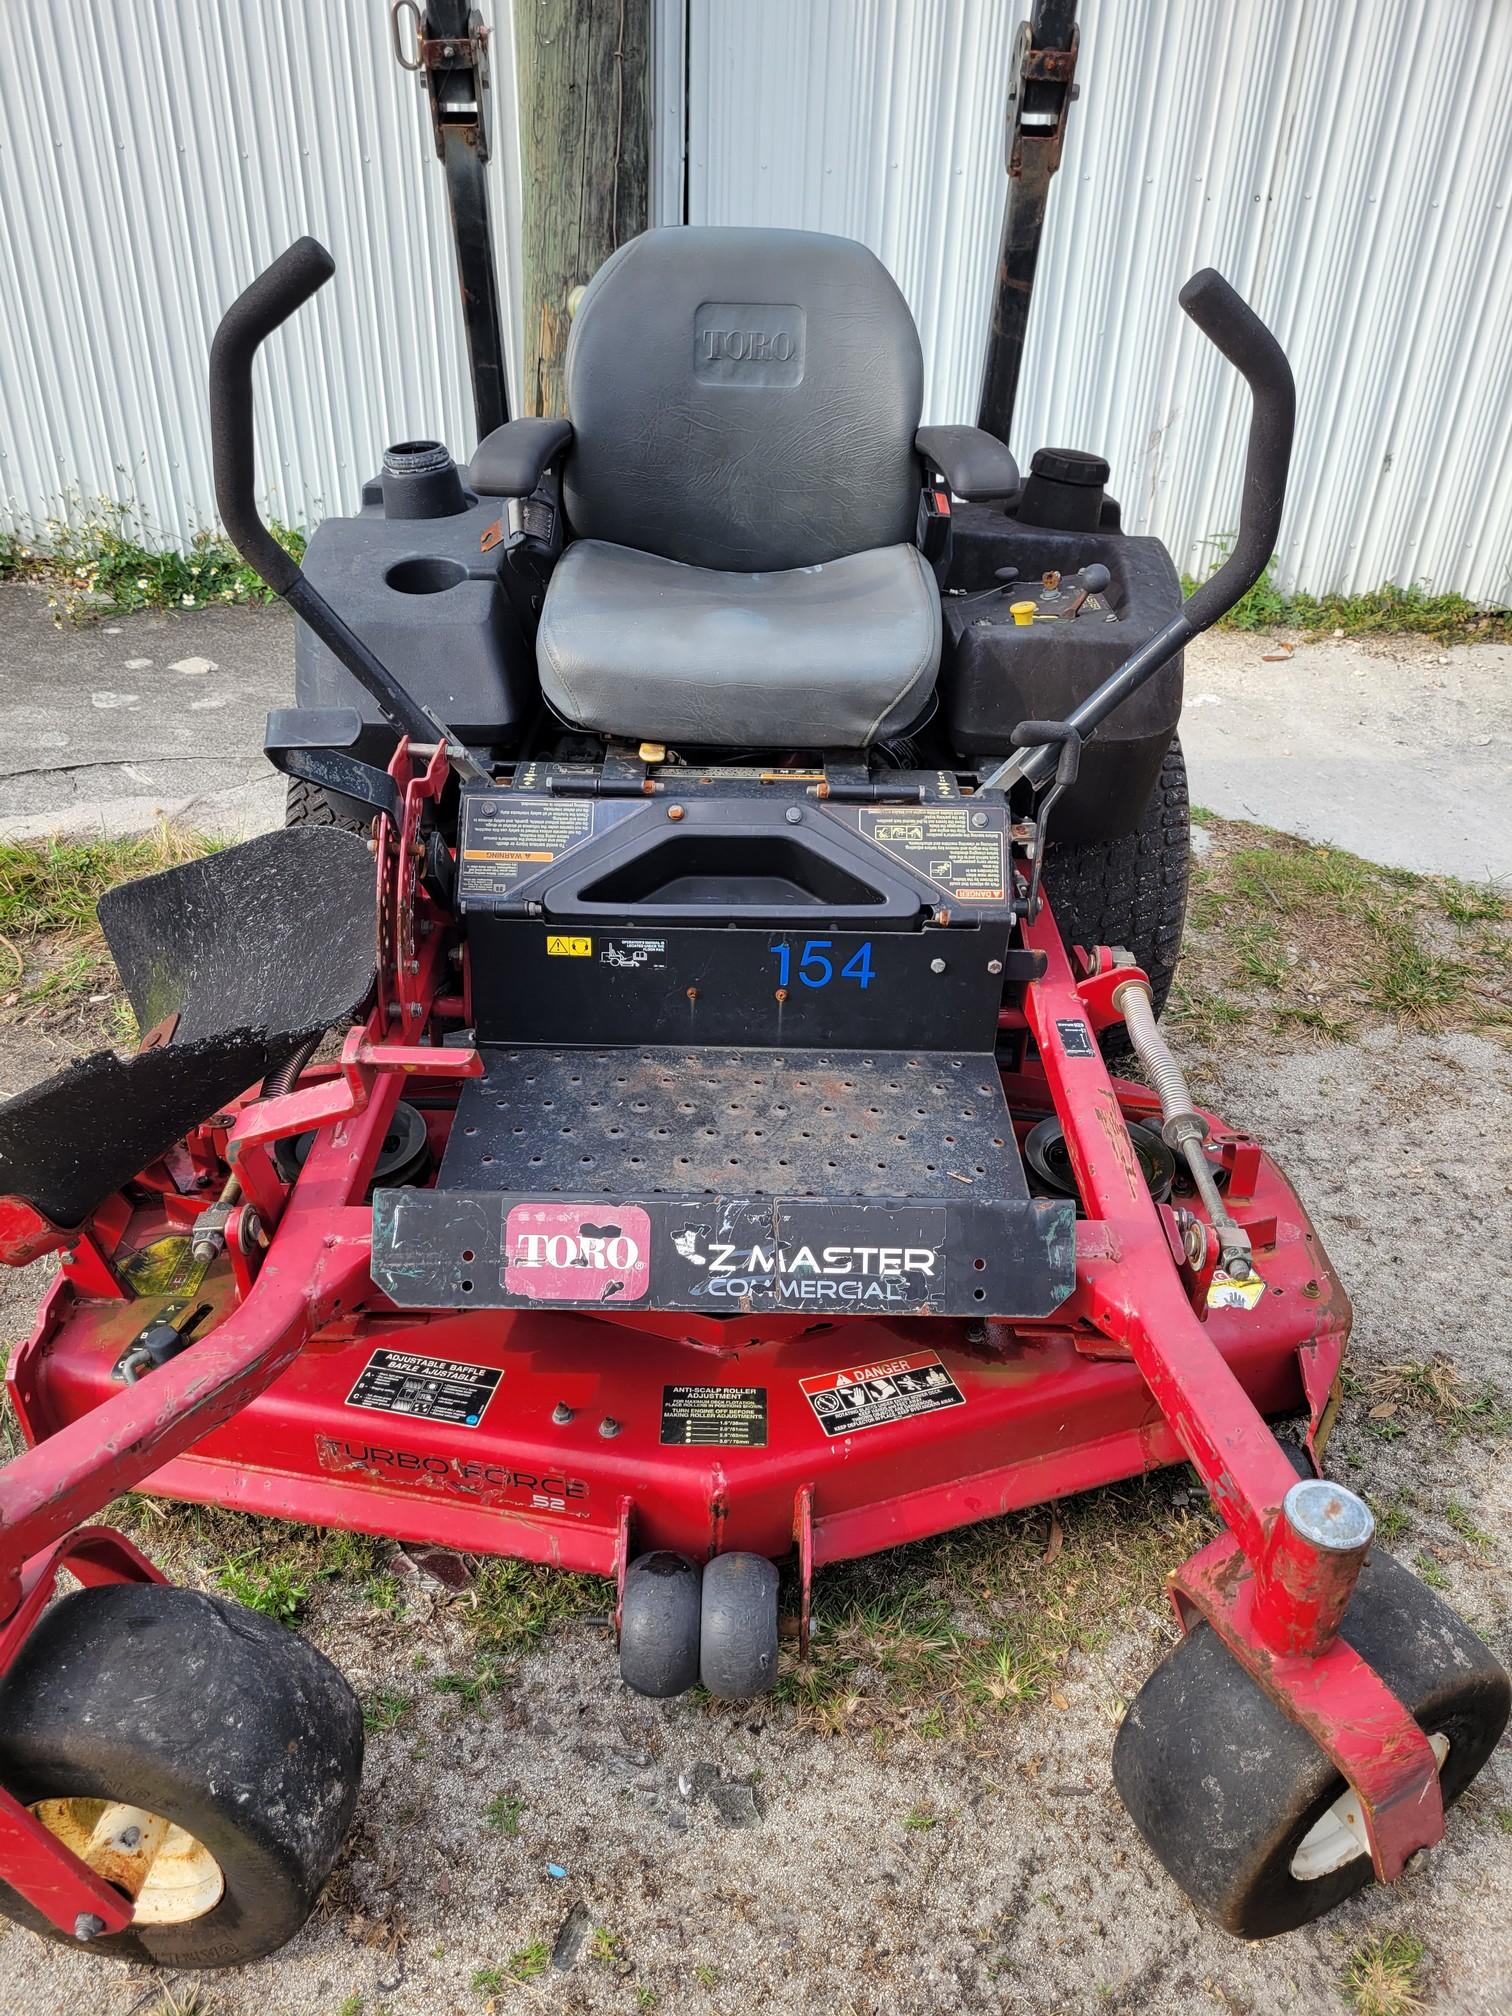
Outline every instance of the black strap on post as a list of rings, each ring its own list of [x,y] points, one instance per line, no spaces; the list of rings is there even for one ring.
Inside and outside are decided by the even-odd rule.
[[[1050,182],[1060,164],[1068,109],[1077,92],[1074,80],[1078,49],[1075,0],[1036,0],[1032,20],[1021,24],[1015,45],[1006,118],[1008,187],[977,425],[1007,444],[1010,437]]]
[[[392,0],[391,13],[394,53],[402,68],[418,73],[426,92],[437,156],[443,164],[470,368],[478,439],[482,440],[510,419],[502,312],[490,217],[487,164],[489,159],[489,30],[479,10],[467,0]],[[403,17],[409,15],[413,26],[413,47],[406,47]]]

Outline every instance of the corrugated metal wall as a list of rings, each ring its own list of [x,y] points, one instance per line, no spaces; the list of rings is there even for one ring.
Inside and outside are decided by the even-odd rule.
[[[64,496],[129,498],[173,544],[214,519],[204,374],[217,315],[251,276],[303,231],[319,236],[337,259],[337,276],[265,351],[258,410],[265,507],[293,524],[354,507],[357,486],[390,440],[437,433],[466,452],[474,434],[443,184],[416,79],[400,70],[390,51],[386,0],[24,0],[0,3],[0,506],[16,524],[45,517]],[[512,57],[507,13],[495,43],[495,187],[501,199],[516,188]]]
[[[1202,264],[1215,263],[1272,323],[1292,356],[1300,391],[1297,454],[1279,555],[1282,577],[1318,590],[1420,580],[1489,601],[1512,602],[1512,4],[1487,0],[1083,0],[1081,89],[1053,190],[1013,447],[1023,456],[1043,442],[1102,449],[1132,526],[1159,532],[1188,567],[1203,561],[1203,540],[1235,524],[1246,399],[1175,305],[1180,282]],[[927,418],[973,420],[1003,197],[1003,86],[1020,0],[692,0],[689,18],[688,221],[778,223],[845,232],[871,243],[898,279],[918,318],[927,361]]]
[[[1313,589],[1420,580],[1487,600],[1512,601],[1512,4],[1479,0],[1083,0],[1082,88],[1052,206],[1014,446],[1053,440],[1108,452],[1131,524],[1161,532],[1188,566],[1234,521],[1245,402],[1174,306],[1180,280],[1210,260],[1255,301],[1291,348],[1302,394],[1297,463],[1280,556],[1283,575]],[[63,493],[129,495],[174,540],[213,517],[202,376],[216,313],[254,269],[305,228],[331,244],[338,279],[272,348],[262,454],[269,509],[302,523],[348,502],[387,439],[437,431],[464,450],[473,436],[439,168],[431,154],[418,89],[389,56],[386,0],[4,0],[0,7],[0,516],[43,517]],[[1004,184],[1001,127],[1005,72],[1020,0],[655,0],[653,210],[659,220],[778,222],[852,233],[875,246],[911,299],[925,340],[930,418],[972,418]],[[495,190],[508,227],[518,196],[507,0],[483,0],[495,28]],[[516,227],[505,289],[519,299]]]

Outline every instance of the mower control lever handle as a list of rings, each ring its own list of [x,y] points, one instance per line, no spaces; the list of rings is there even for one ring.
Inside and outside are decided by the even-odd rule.
[[[1250,306],[1216,270],[1206,267],[1190,278],[1177,297],[1185,313],[1244,378],[1251,392],[1252,410],[1244,467],[1238,532],[1231,550],[1217,571],[1188,597],[1182,612],[1194,635],[1211,626],[1259,579],[1274,552],[1284,502],[1295,420],[1295,386],[1290,366],[1280,343]]]
[[[211,345],[209,387],[216,504],[233,545],[270,588],[282,597],[375,701],[397,732],[419,742],[445,741],[459,767],[483,774],[442,723],[412,696],[322,596],[262,520],[256,502],[253,361],[262,342],[317,293],[336,270],[331,255],[314,237],[304,236],[286,250],[240,294],[223,316]]]
[[[1295,388],[1290,366],[1277,339],[1238,293],[1214,269],[1205,268],[1188,280],[1178,296],[1183,310],[1245,378],[1253,401],[1245,462],[1238,533],[1231,551],[1217,571],[1186,600],[1179,612],[1067,716],[1067,724],[1088,740],[1107,718],[1193,638],[1228,612],[1260,577],[1273,552],[1285,495],[1295,419]],[[1004,760],[978,787],[1006,791],[1022,779],[1038,789],[1055,773],[1057,757],[1053,745],[1045,743]]]

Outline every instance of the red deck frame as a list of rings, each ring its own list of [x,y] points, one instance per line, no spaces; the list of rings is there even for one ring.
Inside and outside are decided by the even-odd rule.
[[[1095,1046],[1066,1038],[1112,1020],[1107,973],[1077,980],[1046,908],[1023,936],[1047,963],[1024,1002],[1039,1061],[1005,1081],[1016,1117],[1053,1108],[1062,1121],[1088,1217],[1078,1225],[1076,1292],[1051,1320],[1013,1323],[843,1318],[817,1332],[795,1317],[726,1322],[694,1317],[395,1310],[371,1284],[367,1184],[406,1081],[431,1095],[480,1068],[474,1052],[385,1041],[391,1021],[423,1031],[442,973],[442,931],[404,937],[398,976],[341,1056],[282,1098],[246,1105],[229,1131],[230,1148],[271,1240],[256,1272],[217,1267],[200,1292],[217,1310],[200,1341],[134,1386],[113,1385],[110,1369],[141,1323],[112,1266],[121,1241],[141,1245],[173,1223],[174,1199],[101,1213],[80,1260],[67,1261],[8,1377],[30,1448],[0,1476],[0,1667],[15,1654],[57,1570],[82,1544],[69,1530],[132,1487],[621,1576],[628,1553],[665,1544],[702,1558],[732,1547],[801,1557],[805,1612],[811,1568],[1190,1458],[1229,1529],[1172,1578],[1181,1621],[1204,1616],[1268,1693],[1311,1732],[1361,1798],[1377,1874],[1387,1880],[1444,1830],[1433,1752],[1410,1715],[1325,1621],[1348,1598],[1329,1560],[1296,1543],[1280,1512],[1293,1475],[1261,1416],[1304,1405],[1316,1430],[1342,1358],[1349,1308],[1300,1204],[1256,1146],[1217,1129],[1231,1170],[1230,1207],[1251,1230],[1266,1293],[1256,1310],[1207,1309],[1203,1273],[1184,1260],[1173,1211],[1150,1200],[1124,1122],[1152,1110],[1148,1092],[1111,1081]],[[476,1431],[425,1424],[421,1436],[346,1404],[359,1369],[379,1346],[504,1367],[498,1394]],[[800,1378],[933,1348],[964,1394],[965,1405],[828,1441],[817,1429]],[[0,1874],[67,1931],[83,1911],[114,1925],[93,1875],[18,1808],[0,1801]],[[765,1385],[770,1439],[764,1449],[688,1448],[659,1441],[662,1385]],[[406,845],[431,779],[406,775],[405,833],[379,855],[391,911],[417,908]],[[269,1144],[319,1123],[323,1129],[292,1189],[278,1179]]]

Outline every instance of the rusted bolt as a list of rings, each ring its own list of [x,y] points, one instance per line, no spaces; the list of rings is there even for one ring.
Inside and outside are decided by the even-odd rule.
[[[690,986],[685,990],[687,999],[691,1002],[696,1002],[699,991],[696,986]]]
[[[775,990],[775,1000],[780,1004],[784,1003],[788,997],[788,989],[780,987]]]
[[[667,815],[668,819],[675,822],[683,819],[685,815],[684,807],[674,804],[667,807]]]
[[[598,1433],[603,1439],[611,1439],[621,1433],[621,1425],[613,1416],[605,1416],[599,1424]]]
[[[998,959],[993,959],[988,961],[987,968],[989,974],[998,975],[1002,973],[1003,969],[1003,962]]]
[[[558,1402],[554,1408],[551,1417],[552,1422],[556,1425],[567,1425],[575,1418],[575,1410],[563,1402]]]

